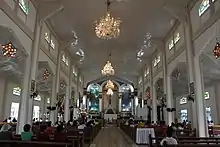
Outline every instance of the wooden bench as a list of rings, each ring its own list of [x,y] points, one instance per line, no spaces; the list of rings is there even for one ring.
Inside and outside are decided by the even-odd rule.
[[[202,137],[198,138],[200,137],[180,137],[178,138],[177,139],[178,145],[204,145],[205,143],[206,147],[208,145],[220,145],[220,138],[216,138]],[[152,138],[150,134],[149,136],[149,147],[160,146],[160,143],[163,138],[162,137]]]
[[[3,147],[74,147],[72,143],[66,142],[47,142],[31,141],[24,141],[8,140],[0,140],[0,146]]]

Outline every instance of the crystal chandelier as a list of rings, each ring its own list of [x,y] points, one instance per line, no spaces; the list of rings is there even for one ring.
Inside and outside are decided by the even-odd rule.
[[[7,56],[12,58],[16,56],[15,55],[17,51],[17,49],[11,44],[13,43],[7,43],[9,44],[2,45],[2,48],[3,56]]]
[[[107,13],[105,17],[103,17],[98,21],[96,21],[95,26],[95,30],[96,36],[102,39],[106,39],[107,40],[111,39],[116,38],[120,35],[120,28],[121,20],[119,19],[114,18],[110,16],[109,8],[110,4],[110,2],[111,1],[107,0]]]
[[[106,94],[112,96],[113,94],[113,90],[109,88],[110,89],[108,89]]]
[[[110,62],[111,61],[107,61],[106,65],[105,65],[101,71],[102,75],[106,76],[110,76],[115,74],[114,68],[112,66]]]
[[[45,80],[49,78],[50,74],[48,70],[46,69],[43,73],[43,79]]]
[[[114,85],[112,81],[110,80],[108,80],[106,86],[105,85],[106,89],[114,89]]]
[[[220,57],[220,43],[218,42],[217,42],[214,48],[213,53],[216,58],[216,59]]]

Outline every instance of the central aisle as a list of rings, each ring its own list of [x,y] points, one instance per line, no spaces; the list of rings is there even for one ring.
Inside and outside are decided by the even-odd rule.
[[[127,138],[127,137],[119,128],[115,127],[104,127],[106,128],[102,128],[93,142],[90,146],[91,147],[132,147],[136,146],[131,140]]]

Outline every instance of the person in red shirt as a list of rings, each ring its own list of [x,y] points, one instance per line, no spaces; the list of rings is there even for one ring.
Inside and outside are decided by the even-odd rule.
[[[52,125],[52,122],[51,121],[47,123],[47,127],[45,131],[45,133],[49,136],[53,135],[54,131],[54,128],[50,125]]]

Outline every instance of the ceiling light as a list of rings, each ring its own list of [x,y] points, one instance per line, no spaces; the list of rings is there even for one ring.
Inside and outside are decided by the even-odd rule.
[[[3,56],[7,56],[12,58],[16,56],[15,55],[17,51],[17,49],[11,44],[13,43],[7,43],[9,44],[2,45],[2,48]]]
[[[137,54],[138,57],[142,57],[144,54],[143,50],[140,50]]]
[[[48,70],[46,69],[43,73],[43,79],[45,80],[49,78],[50,74]]]
[[[114,89],[114,85],[112,81],[110,80],[108,80],[106,86],[105,85],[106,89]]]
[[[214,55],[216,58],[216,59],[220,57],[220,43],[218,41],[215,46],[213,51]]]
[[[113,93],[112,89],[108,89],[106,94],[112,96],[113,94]]]
[[[101,18],[97,23],[96,21],[95,27],[96,25],[95,30],[96,36],[102,39],[106,39],[107,40],[111,39],[116,38],[120,35],[120,27],[121,21],[118,19],[116,19],[110,16],[110,13],[107,13],[105,17]]]
[[[107,12],[106,16],[101,18],[100,20],[95,22],[95,32],[97,37],[103,39],[109,40],[110,39],[117,38],[120,34],[120,28],[121,20],[114,18],[110,16],[109,7],[111,3],[110,0],[107,0]]]
[[[114,68],[112,66],[110,62],[111,61],[107,61],[107,62],[101,71],[102,75],[107,76],[111,76],[115,74]]]

